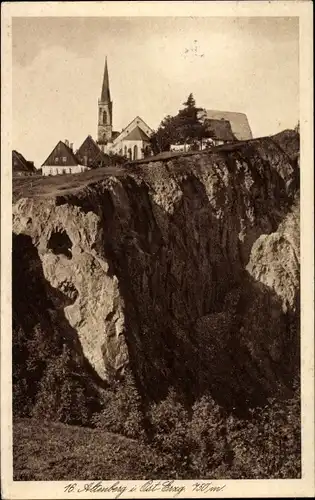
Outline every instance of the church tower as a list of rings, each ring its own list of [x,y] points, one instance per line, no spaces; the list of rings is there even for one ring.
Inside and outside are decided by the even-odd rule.
[[[107,56],[105,62],[105,66],[102,86],[101,97],[98,101],[98,143],[103,151],[107,143],[112,141],[112,103],[110,95],[109,84],[108,70],[107,63]]]

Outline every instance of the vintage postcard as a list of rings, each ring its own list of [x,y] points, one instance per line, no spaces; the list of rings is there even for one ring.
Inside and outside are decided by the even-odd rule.
[[[2,6],[1,306],[1,495],[6,500],[61,499],[308,497],[314,496],[314,256],[313,97],[313,23],[311,2],[6,2]]]

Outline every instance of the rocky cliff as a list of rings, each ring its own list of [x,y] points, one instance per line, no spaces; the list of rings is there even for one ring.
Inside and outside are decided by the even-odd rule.
[[[26,193],[15,202],[13,209],[13,264],[14,276],[13,301],[15,332],[32,331],[40,322],[42,331],[53,330],[58,338],[71,338],[73,352],[83,370],[90,369],[97,383],[122,377],[126,366],[130,366],[145,399],[154,400],[163,397],[171,385],[191,400],[208,390],[219,403],[231,407],[240,407],[258,403],[275,392],[288,393],[299,366],[299,246],[298,197],[299,175],[295,153],[285,151],[278,140],[264,138],[206,153],[146,163],[112,173],[105,170],[96,177],[91,173],[56,180],[42,179],[31,196]]]

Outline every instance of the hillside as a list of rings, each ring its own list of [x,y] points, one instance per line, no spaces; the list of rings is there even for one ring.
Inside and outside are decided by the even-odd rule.
[[[269,407],[271,398],[281,402],[296,398],[296,380],[299,374],[299,200],[298,135],[285,132],[285,137],[263,138],[216,149],[211,152],[152,159],[123,168],[100,169],[80,175],[14,180],[13,241],[14,409],[16,416],[43,418],[75,424],[93,425],[142,440],[143,434],[167,454],[168,446],[161,437],[167,431],[158,425],[176,409],[175,423],[184,414],[185,428],[197,405],[217,405],[220,409],[218,423],[232,415],[248,420],[251,409]],[[225,429],[227,434],[221,459],[227,468],[234,434]],[[273,475],[298,474],[278,466],[274,466]],[[185,457],[186,437],[178,454]],[[196,471],[195,459],[186,468]],[[265,468],[258,475],[268,477]],[[298,450],[298,439],[292,447]]]
[[[55,481],[60,480],[82,480],[100,478],[104,480],[113,480],[117,479],[126,480],[144,479],[148,478],[148,468],[151,478],[166,477],[170,472],[171,461],[146,445],[140,444],[136,441],[111,433],[102,433],[97,430],[31,419],[20,419],[15,422],[14,431],[13,451],[15,466],[15,475],[14,480],[22,480],[26,481],[37,480]]]

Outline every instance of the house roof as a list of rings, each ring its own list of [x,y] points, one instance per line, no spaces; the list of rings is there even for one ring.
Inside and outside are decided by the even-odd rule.
[[[41,166],[59,166],[71,166],[75,166],[81,163],[74,153],[72,149],[63,142],[59,141],[43,164]],[[57,158],[66,157],[66,163],[56,163],[55,159]]]
[[[247,140],[252,139],[252,134],[248,120],[246,114],[237,112],[233,112],[216,110],[206,110],[206,114],[205,114],[204,118],[209,119],[213,119],[218,120],[222,119],[226,120],[230,122],[232,131],[235,136],[237,140]]]
[[[13,150],[12,153],[12,168],[13,172],[35,172],[35,168],[33,162],[27,161],[22,154],[15,150]]]
[[[109,164],[110,162],[110,157],[109,155],[104,153],[103,151],[99,150],[99,153],[97,154],[93,160],[93,162],[92,166],[95,167],[99,165],[101,163],[105,164]]]
[[[148,135],[143,132],[139,127],[140,126],[136,126],[135,128],[131,130],[131,132],[123,139],[126,140],[135,141],[137,140],[148,141],[149,139]]]
[[[231,125],[229,121],[221,119],[206,119],[205,124],[206,124],[208,129],[214,133],[214,139],[225,141],[231,141],[235,140],[235,137],[232,131]]]
[[[78,160],[85,164],[87,163],[87,166],[92,167],[96,166],[100,161],[109,163],[109,156],[104,153],[90,135],[83,141],[83,142],[79,149],[76,152],[76,156]]]
[[[114,140],[115,145],[116,145],[122,140],[124,140],[129,133],[129,129],[133,130],[133,125],[137,125],[138,124],[145,129],[151,134],[153,131],[144,121],[141,117],[137,116],[119,133],[119,134]]]
[[[100,149],[99,147],[90,135],[88,135],[79,148],[76,152],[77,157],[82,157],[86,155],[90,158],[94,158],[99,153]]]

